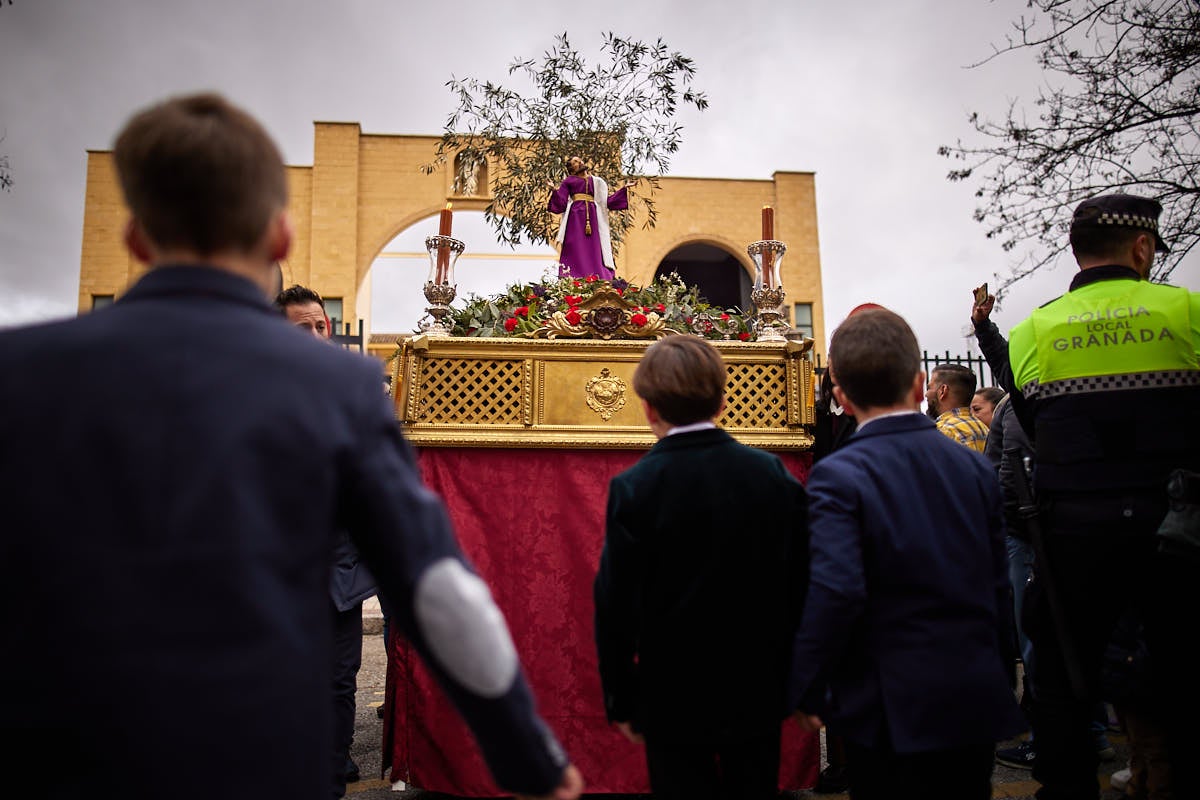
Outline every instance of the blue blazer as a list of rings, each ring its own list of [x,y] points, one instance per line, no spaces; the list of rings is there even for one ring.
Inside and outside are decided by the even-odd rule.
[[[983,456],[938,433],[930,419],[915,413],[881,418],[858,430],[846,446],[816,463],[808,483],[811,554],[810,583],[793,655],[790,703],[831,723],[842,736],[862,746],[914,753],[996,742],[1025,727],[1006,677],[1003,638],[1011,615],[1000,491],[994,470]]]
[[[330,572],[336,530],[346,530],[397,611],[394,623],[412,640],[468,720],[501,787],[532,794],[546,793],[560,780],[564,755],[533,711],[529,689],[519,676],[504,688],[463,679],[479,671],[452,660],[470,647],[435,647],[452,635],[413,610],[430,566],[463,561],[441,502],[426,489],[382,390],[380,364],[304,336],[272,309],[259,287],[229,273],[198,266],[163,266],[149,272],[111,307],[71,320],[0,333],[0,484],[5,492],[0,529],[0,735],[0,771],[15,781],[52,781],[53,796],[327,798],[330,792],[332,743]]]

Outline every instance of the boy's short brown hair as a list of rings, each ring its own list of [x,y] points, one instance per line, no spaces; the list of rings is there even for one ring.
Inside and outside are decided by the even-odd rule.
[[[204,256],[227,251],[248,252],[261,240],[273,216],[287,205],[287,189],[283,161],[274,142],[255,119],[217,94],[199,94],[171,99],[137,113],[119,133],[114,149],[116,168],[127,205],[152,242],[160,247],[183,249]]]
[[[857,407],[866,408],[893,406],[902,401],[912,389],[914,378],[921,369],[920,350],[915,336],[903,318],[888,309],[864,310],[850,317],[835,330],[830,343],[829,356],[834,382]]]
[[[634,391],[644,400],[666,421],[674,425],[685,425],[712,419],[721,408],[728,379],[728,370],[718,350],[702,339],[689,335],[675,335],[659,340],[647,349],[636,369],[633,378]]]

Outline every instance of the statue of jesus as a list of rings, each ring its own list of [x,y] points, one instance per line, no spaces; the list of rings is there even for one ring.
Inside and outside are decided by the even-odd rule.
[[[605,180],[590,174],[590,166],[580,156],[572,156],[566,160],[567,174],[548,200],[548,211],[562,215],[556,240],[561,246],[559,261],[566,269],[562,274],[578,278],[592,276],[611,281],[615,276],[615,271],[607,212],[628,209],[628,191],[637,181],[629,181],[610,196]],[[597,197],[605,198],[603,204],[596,202]]]

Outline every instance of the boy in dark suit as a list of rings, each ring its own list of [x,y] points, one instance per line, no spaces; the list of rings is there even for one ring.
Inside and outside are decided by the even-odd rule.
[[[583,781],[537,713],[507,628],[485,585],[462,555],[442,504],[425,487],[380,386],[379,364],[312,340],[285,323],[267,302],[291,243],[286,174],[278,149],[257,121],[219,96],[204,94],[168,100],[134,115],[117,138],[113,159],[131,217],[124,236],[128,249],[150,269],[110,307],[71,320],[0,332],[0,418],[6,426],[0,456],[0,485],[7,488],[0,538],[0,625],[7,650],[0,667],[0,767],[10,796],[156,798],[276,797],[323,800],[334,786],[329,603],[330,560],[337,530],[346,530],[397,609],[396,621],[440,681],[475,734],[498,785],[527,796],[575,800]]]
[[[594,587],[599,665],[609,719],[631,740],[645,743],[651,788],[657,800],[720,798],[755,800],[777,797],[781,723],[789,646],[803,592],[806,494],[777,457],[739,444],[713,423],[723,409],[727,370],[717,349],[693,336],[673,336],[649,347],[632,380],[658,443],[635,466],[612,479],[609,492],[606,541]]]
[[[1005,669],[1009,599],[1000,488],[987,460],[942,435],[919,410],[925,387],[918,344],[906,322],[891,311],[880,309],[858,313],[842,324],[831,339],[830,353],[836,398],[859,422],[850,442],[815,465],[809,481],[811,546],[810,584],[794,648],[791,699],[802,727],[815,731],[827,716],[846,740],[851,794],[855,799],[924,797],[966,800],[990,798],[994,743],[1023,729]]]

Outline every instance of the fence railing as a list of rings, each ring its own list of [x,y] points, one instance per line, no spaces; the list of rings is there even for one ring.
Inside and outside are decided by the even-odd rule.
[[[949,350],[942,354],[935,353],[931,355],[927,350],[922,350],[922,369],[928,376],[934,367],[940,364],[955,364],[965,366],[975,373],[977,381],[977,389],[996,385],[993,373],[983,356],[969,355],[952,355]],[[814,369],[819,374],[823,374],[825,370],[822,360],[821,354],[817,354]]]

